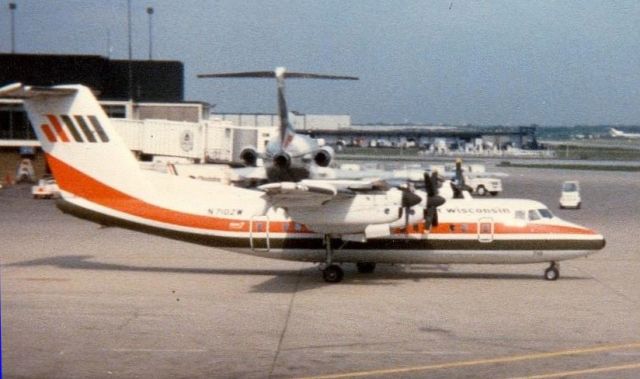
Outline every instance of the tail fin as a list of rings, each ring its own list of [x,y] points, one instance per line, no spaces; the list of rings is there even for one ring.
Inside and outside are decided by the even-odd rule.
[[[129,194],[137,194],[146,187],[146,183],[134,180],[140,169],[136,159],[112,126],[108,117],[89,88],[81,85],[66,85],[46,87],[27,86],[17,83],[0,88],[0,97],[16,97],[24,99],[24,106],[47,158],[51,170],[64,196],[77,196],[86,197],[87,191],[94,197],[101,197],[99,188],[109,188]]]
[[[289,115],[284,94],[284,82],[286,78],[317,79],[342,80],[358,80],[358,77],[308,73],[287,71],[284,67],[278,67],[273,71],[262,71],[242,72],[211,74],[200,74],[197,78],[275,78],[277,81],[278,94],[277,92],[278,106],[278,113],[280,121],[279,137],[281,146],[286,147],[295,134],[289,120]]]

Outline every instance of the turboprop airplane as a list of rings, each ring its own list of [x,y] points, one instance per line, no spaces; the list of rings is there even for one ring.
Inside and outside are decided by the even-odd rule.
[[[64,85],[48,87],[25,86],[18,83],[0,88],[0,97],[19,97],[24,99],[24,105],[62,195],[57,205],[63,212],[104,225],[115,226],[232,251],[270,258],[323,263],[323,279],[328,282],[341,282],[344,273],[339,263],[355,263],[360,273],[373,272],[377,263],[463,263],[506,264],[551,262],[544,275],[549,281],[559,277],[558,261],[591,255],[605,246],[604,237],[593,230],[556,218],[542,203],[529,200],[510,200],[442,199],[429,177],[425,175],[425,191],[384,187],[368,181],[328,181],[272,182],[253,190],[142,169],[119,135],[89,88],[79,85]]]
[[[610,135],[615,138],[624,138],[635,139],[640,138],[640,133],[628,133],[620,131],[614,128],[610,128]]]
[[[322,167],[327,167],[330,163],[334,156],[334,150],[329,146],[320,146],[317,140],[308,136],[295,133],[289,119],[289,114],[285,98],[285,78],[345,80],[358,80],[358,77],[315,74],[311,73],[289,72],[283,67],[279,67],[272,71],[241,72],[229,73],[207,74],[198,75],[198,78],[275,78],[277,85],[277,103],[278,117],[280,122],[278,135],[269,141],[264,154],[259,154],[255,146],[247,146],[241,150],[240,157],[248,167],[256,167],[259,157],[264,161],[266,172],[266,178],[271,182],[292,181],[296,182],[305,179],[309,179],[312,175],[312,164]],[[247,175],[254,175],[260,171],[249,170]]]

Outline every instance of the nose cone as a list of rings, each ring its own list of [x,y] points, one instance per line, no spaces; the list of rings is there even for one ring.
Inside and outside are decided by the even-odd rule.
[[[584,245],[584,249],[596,251],[603,249],[606,245],[606,241],[604,236],[596,231],[591,229],[582,227],[582,231],[578,238]]]
[[[603,235],[592,229],[570,222],[555,217],[555,222],[558,228],[556,232],[567,235],[572,240],[571,245],[576,248],[595,251],[603,249],[606,245],[606,241]]]
[[[603,249],[606,245],[606,241],[603,235],[599,234],[597,234],[598,239],[596,239],[596,249],[599,250]]]

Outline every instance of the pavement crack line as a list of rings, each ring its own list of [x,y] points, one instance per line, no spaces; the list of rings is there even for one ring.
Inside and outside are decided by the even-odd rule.
[[[635,299],[628,296],[623,292],[615,288],[604,282],[597,277],[591,272],[583,268],[577,267],[577,270],[587,274],[594,280],[598,283],[603,287],[612,292],[617,296],[629,302],[634,305],[638,305]]]
[[[292,313],[293,306],[299,287],[302,277],[302,273],[303,269],[299,269],[295,284],[293,293],[290,299],[284,325],[281,332],[275,354],[270,368],[268,377],[271,378],[275,369],[281,350],[284,337],[288,328],[289,321]]]

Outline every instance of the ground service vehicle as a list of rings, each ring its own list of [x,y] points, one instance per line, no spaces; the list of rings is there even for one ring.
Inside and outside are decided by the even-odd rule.
[[[502,185],[501,179],[487,176],[483,175],[466,175],[465,183],[472,188],[474,194],[481,196],[486,196],[488,193],[492,196],[497,196],[503,190]]]
[[[46,177],[39,180],[37,184],[33,186],[31,190],[33,198],[38,199],[47,199],[57,197],[59,197],[59,188],[54,178],[50,177]]]
[[[561,195],[559,200],[559,204],[561,209],[566,208],[571,208],[580,209],[581,205],[580,186],[578,181],[565,181],[562,185]]]

